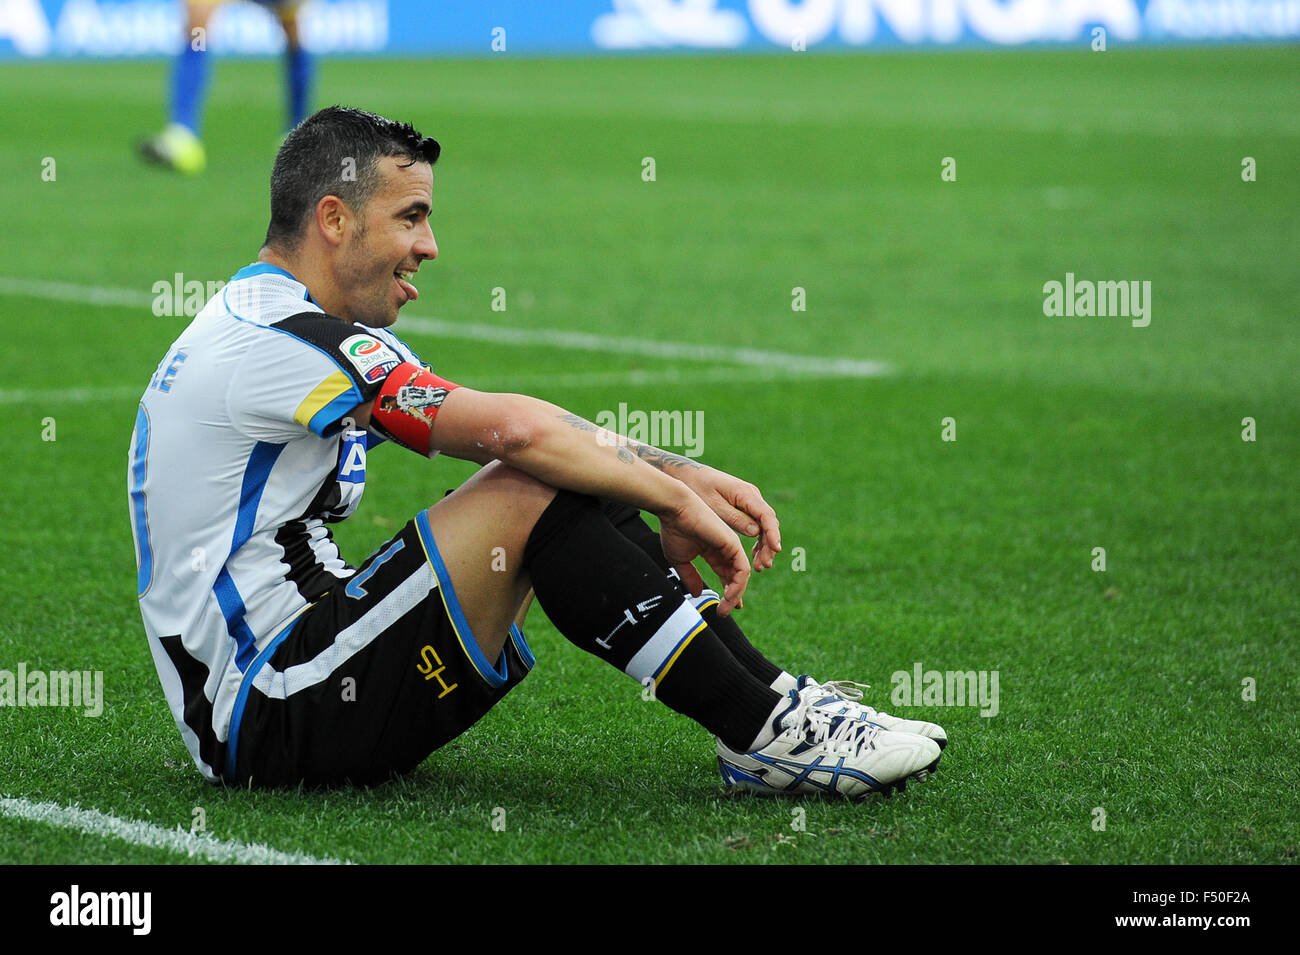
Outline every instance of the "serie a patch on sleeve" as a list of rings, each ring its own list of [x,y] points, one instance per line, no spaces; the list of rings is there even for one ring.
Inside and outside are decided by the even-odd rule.
[[[403,361],[397,352],[371,332],[358,332],[355,325],[319,312],[309,312],[285,318],[273,326],[324,352],[352,381],[365,400],[373,398],[387,375]]]
[[[350,363],[366,383],[378,383],[383,381],[391,370],[401,364],[401,359],[396,352],[377,338],[367,334],[357,334],[349,337],[341,342],[339,347],[344,359]]]

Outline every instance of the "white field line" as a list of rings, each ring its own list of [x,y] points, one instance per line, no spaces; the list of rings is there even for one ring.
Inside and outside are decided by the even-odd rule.
[[[778,369],[782,372],[810,376],[863,378],[878,377],[889,373],[889,367],[880,361],[846,358],[813,356],[717,345],[659,341],[539,328],[527,328],[456,322],[417,316],[402,316],[394,329],[402,335],[417,334],[518,346],[540,345],[575,350]],[[0,276],[0,294],[42,298],[100,306],[150,307],[154,296],[141,290],[92,286]]]
[[[474,323],[464,323],[417,317],[399,318],[399,331],[420,333],[438,337],[452,337],[514,345],[540,345],[595,352],[630,354],[657,358],[709,362],[776,368],[804,374],[861,378],[882,376],[888,372],[887,366],[877,361],[802,355],[745,348],[605,336],[595,334],[545,329],[514,328]]]
[[[105,388],[0,389],[0,405],[9,404],[49,404],[84,403],[135,400],[139,400],[144,388],[135,386]]]
[[[167,829],[148,822],[124,819],[96,810],[45,802],[34,803],[26,799],[0,797],[0,815],[39,822],[61,828],[76,830],[94,836],[116,838],[135,845],[161,849],[212,862],[249,864],[314,865],[351,864],[334,859],[322,859],[301,853],[287,853],[259,844],[248,844],[220,840],[207,833],[195,834],[179,829]]]
[[[48,299],[100,306],[113,306],[150,308],[154,299],[152,294],[136,289],[112,288],[80,285],[49,281],[0,276],[0,294]]]
[[[566,388],[592,388],[772,382],[806,380],[809,376],[774,368],[732,367],[688,370],[671,367],[653,370],[634,369],[612,372],[560,373],[525,376],[504,375],[489,382],[462,381],[466,386],[501,392]],[[135,386],[94,388],[0,389],[0,406],[8,404],[30,404],[48,406],[71,404],[138,401],[143,388]]]
[[[553,387],[658,386],[662,385],[743,382],[797,381],[812,377],[804,373],[773,367],[717,366],[704,368],[667,366],[653,369],[629,369],[607,372],[546,373],[516,376],[507,374],[495,377],[491,383],[492,390],[501,391],[524,388]]]

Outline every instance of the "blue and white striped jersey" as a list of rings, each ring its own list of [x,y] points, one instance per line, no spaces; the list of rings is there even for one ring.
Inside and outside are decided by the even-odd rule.
[[[129,504],[137,557],[139,602],[153,657],[174,718],[201,773],[215,781],[223,765],[230,719],[246,672],[259,653],[319,596],[353,573],[334,542],[328,525],[354,513],[364,492],[367,450],[383,440],[373,432],[347,428],[346,413],[374,397],[388,372],[401,361],[422,362],[408,346],[386,330],[349,323],[325,314],[296,279],[280,268],[260,262],[238,272],[181,333],[159,365],[138,406],[128,465]]]

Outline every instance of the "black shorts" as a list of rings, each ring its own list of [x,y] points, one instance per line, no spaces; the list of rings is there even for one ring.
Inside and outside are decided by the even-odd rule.
[[[246,671],[232,717],[224,781],[242,786],[270,787],[376,783],[414,769],[434,750],[467,730],[526,675],[535,661],[522,633],[514,625],[498,660],[490,664],[471,633],[430,530],[424,511],[366,559],[355,575],[321,597],[270,643]]]

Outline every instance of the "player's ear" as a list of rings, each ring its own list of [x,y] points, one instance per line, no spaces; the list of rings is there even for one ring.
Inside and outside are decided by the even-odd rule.
[[[354,217],[351,208],[339,197],[332,195],[326,195],[319,200],[315,212],[315,224],[325,240],[332,245],[341,245],[345,239],[347,225]]]

